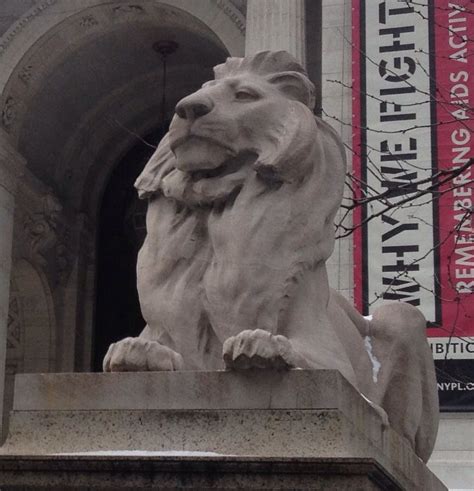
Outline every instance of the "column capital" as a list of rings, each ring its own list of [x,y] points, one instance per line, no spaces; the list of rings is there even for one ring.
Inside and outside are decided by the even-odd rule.
[[[19,180],[24,174],[26,164],[26,160],[21,155],[15,148],[12,143],[9,135],[4,130],[0,128],[0,186],[7,190],[10,194],[14,195],[16,191]]]

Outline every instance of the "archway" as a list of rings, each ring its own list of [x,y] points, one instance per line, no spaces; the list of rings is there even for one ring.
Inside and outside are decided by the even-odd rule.
[[[110,177],[103,195],[99,218],[96,296],[93,367],[94,371],[101,371],[103,358],[110,344],[127,336],[138,336],[145,325],[140,309],[136,285],[136,262],[138,252],[144,240],[146,232],[145,218],[147,202],[139,199],[133,184],[155,149],[150,145],[156,146],[164,134],[163,130],[158,130],[149,135],[130,149],[114,169]]]
[[[0,100],[3,116],[0,122],[27,161],[28,170],[41,184],[38,189],[46,186],[62,205],[60,221],[64,224],[57,239],[63,248],[65,267],[49,269],[48,279],[58,325],[58,370],[90,370],[93,364],[94,327],[96,296],[96,248],[100,231],[99,211],[109,185],[114,179],[114,171],[140,141],[161,124],[161,62],[152,45],[162,39],[175,41],[180,47],[169,61],[167,99],[164,118],[169,120],[176,102],[212,76],[212,66],[225,60],[228,55],[242,55],[244,46],[244,19],[230,1],[138,0],[132,2],[102,2],[98,0],[49,0],[25,15],[0,49],[0,60],[5,68],[0,75]],[[56,278],[56,269],[61,269],[61,278]]]

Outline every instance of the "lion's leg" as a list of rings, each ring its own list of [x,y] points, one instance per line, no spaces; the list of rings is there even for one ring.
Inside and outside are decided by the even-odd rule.
[[[165,371],[182,370],[184,367],[184,362],[181,355],[161,342],[162,338],[154,334],[147,325],[139,337],[128,337],[115,343],[111,344],[104,358],[103,365],[104,372],[143,371]]]
[[[223,357],[226,368],[239,370],[256,368],[265,369],[306,368],[325,368],[322,366],[314,367],[306,357],[304,353],[300,352],[293,343],[294,339],[288,337],[289,331],[278,326],[279,315],[282,310],[276,301],[265,305],[257,304],[262,309],[247,309],[246,314],[250,311],[253,315],[243,315],[238,325],[247,325],[254,328],[243,330],[227,338],[223,344]],[[308,339],[304,332],[298,332],[299,337],[295,336],[297,345],[299,339]],[[303,330],[304,320],[300,319],[300,327],[299,331]],[[303,340],[300,347],[303,348],[305,344]]]
[[[253,330],[246,330],[227,339],[224,344],[224,360],[227,368],[235,369],[260,368],[338,369],[356,388],[357,384],[355,373],[344,348],[328,317],[329,290],[324,265],[316,271],[308,271],[297,278],[294,288],[287,299],[283,299],[275,317],[276,326],[258,326]],[[262,320],[262,315],[254,317]]]
[[[388,415],[390,425],[409,440],[418,455],[426,461],[431,454],[436,438],[439,415],[437,387],[433,359],[426,338],[426,321],[419,310],[406,303],[395,303],[382,306],[375,311],[370,326],[370,337],[373,353],[381,364],[373,387],[374,393],[369,396],[384,408]]]
[[[355,387],[360,390],[352,363],[334,325],[334,321],[331,317],[330,294],[325,266],[321,264],[314,270],[308,270],[302,275],[298,277],[293,293],[290,299],[287,312],[282,318],[278,332],[289,339],[294,349],[298,354],[300,359],[305,360],[300,368],[315,369],[336,369]]]

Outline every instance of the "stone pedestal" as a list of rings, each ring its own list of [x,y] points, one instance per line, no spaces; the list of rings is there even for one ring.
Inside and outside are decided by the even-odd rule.
[[[42,485],[49,489],[73,489],[72,485],[100,489],[138,489],[149,486],[161,489],[405,489],[446,489],[413,452],[406,441],[384,425],[376,411],[335,371],[322,370],[316,371],[294,370],[287,372],[202,372],[18,375],[9,435],[0,455],[0,487]]]

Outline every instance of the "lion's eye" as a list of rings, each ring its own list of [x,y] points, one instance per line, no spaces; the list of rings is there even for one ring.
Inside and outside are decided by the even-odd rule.
[[[235,99],[241,101],[251,101],[256,100],[260,97],[257,93],[246,90],[238,90],[235,94]]]

